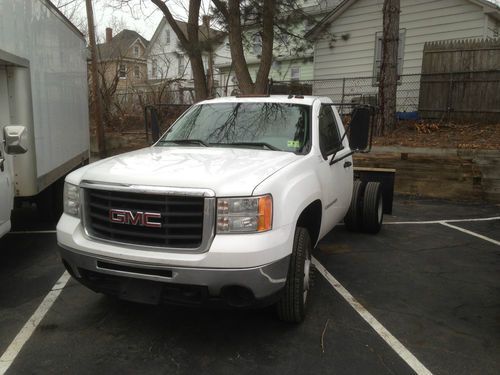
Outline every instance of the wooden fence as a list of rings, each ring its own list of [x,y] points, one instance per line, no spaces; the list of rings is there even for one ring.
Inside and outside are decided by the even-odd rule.
[[[443,118],[458,121],[500,122],[500,39],[446,41],[426,43],[424,47],[419,100],[419,111],[421,116],[425,118]]]

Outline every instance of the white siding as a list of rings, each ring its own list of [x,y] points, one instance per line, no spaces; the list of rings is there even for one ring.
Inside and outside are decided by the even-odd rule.
[[[491,38],[498,38],[499,36],[499,32],[500,22],[496,20],[491,16],[487,15],[486,24],[486,37]]]
[[[162,21],[163,26],[158,34],[157,39],[150,41],[153,43],[150,47],[150,51],[148,57],[148,79],[175,79],[180,78],[187,80],[192,80],[192,73],[188,58],[185,56],[185,74],[181,77],[178,74],[178,56],[184,54],[179,48],[179,42],[176,35],[168,23]],[[152,76],[152,62],[155,58],[157,62],[157,73],[155,77]],[[167,43],[166,30],[170,29],[170,43]]]
[[[320,80],[350,77],[372,77],[373,71],[376,32],[382,32],[382,14],[383,0],[358,0],[330,25],[330,31],[337,36],[337,41],[331,49],[326,38],[315,43],[314,62],[314,79]],[[486,23],[487,19],[482,8],[467,0],[401,0],[400,30],[405,28],[403,74],[420,74],[424,42],[452,39],[485,37]],[[418,102],[419,81],[413,78],[411,86],[403,83],[398,92],[398,104],[404,104]],[[344,90],[347,95],[374,94],[378,89],[372,86],[369,79],[350,83]],[[318,84],[313,87],[314,94],[332,96],[335,87],[342,87],[341,81],[328,84]],[[341,35],[349,35],[345,42]],[[334,100],[340,99],[334,96]]]
[[[337,19],[332,23],[330,31],[339,37],[345,34],[349,34],[349,40],[343,41],[340,37],[331,49],[328,40],[321,40],[316,43],[314,60],[315,64],[314,79],[322,79],[371,76],[373,69],[376,32],[382,31],[382,10],[383,0],[358,0]],[[401,10],[400,29],[406,29],[403,74],[409,74],[420,73],[423,47],[424,42],[460,38],[483,38],[485,18],[481,8],[466,0],[423,0],[417,2],[413,0],[401,0]]]

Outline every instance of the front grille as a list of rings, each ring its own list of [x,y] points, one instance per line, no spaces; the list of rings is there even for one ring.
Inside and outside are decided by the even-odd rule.
[[[118,191],[110,191],[95,189],[85,189],[85,223],[87,231],[91,236],[117,242],[160,247],[179,248],[188,248],[195,249],[200,247],[203,239],[204,206],[206,200],[202,197],[180,196],[152,194]],[[111,222],[110,213],[111,209],[127,211],[135,215],[146,212],[160,214],[162,218],[155,218],[154,223],[161,223],[161,227],[149,227],[141,225],[133,220],[127,220],[123,223]]]

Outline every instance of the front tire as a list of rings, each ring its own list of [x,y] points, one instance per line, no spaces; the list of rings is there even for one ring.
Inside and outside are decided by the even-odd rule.
[[[291,256],[289,269],[286,283],[284,293],[281,299],[277,304],[277,312],[279,319],[286,322],[299,323],[303,321],[308,303],[312,270],[313,266],[311,262],[311,256],[312,248],[310,236],[308,230],[301,227],[297,227],[295,232],[293,250]]]

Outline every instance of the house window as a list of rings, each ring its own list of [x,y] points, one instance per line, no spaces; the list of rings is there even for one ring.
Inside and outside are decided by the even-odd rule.
[[[134,68],[134,77],[136,78],[140,78],[140,67],[137,65],[135,65]]]
[[[134,57],[139,57],[139,46],[135,45],[133,49]]]
[[[300,78],[300,67],[292,67],[290,71],[290,74],[291,80],[299,80]]]
[[[184,58],[183,56],[179,56],[178,59],[178,76],[181,77],[184,75],[185,71]]]
[[[166,43],[167,45],[170,44],[171,40],[170,29],[166,29],[165,34],[166,39]]]
[[[373,85],[377,85],[380,79],[380,75],[382,60],[382,32],[376,32],[375,49],[374,63],[373,72]],[[399,36],[398,53],[398,64],[397,69],[398,77],[398,81],[400,81],[402,72],[404,57],[404,52],[405,34],[406,30],[400,30]]]
[[[120,63],[119,68],[119,78],[124,79],[127,77],[127,73],[126,64],[122,63]]]
[[[254,34],[252,40],[253,55],[261,55],[262,51],[262,42],[261,35],[259,34]]]
[[[153,59],[152,62],[152,72],[151,74],[153,79],[157,77],[157,59]]]

